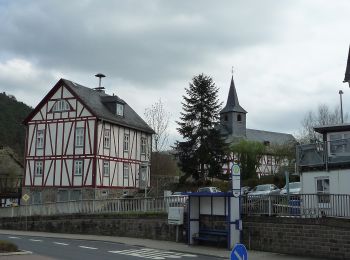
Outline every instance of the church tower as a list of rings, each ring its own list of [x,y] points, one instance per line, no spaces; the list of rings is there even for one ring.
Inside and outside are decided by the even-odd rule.
[[[233,78],[232,75],[230,87],[226,105],[221,111],[220,114],[220,121],[222,128],[226,130],[228,134],[236,137],[246,137],[246,115],[247,111],[244,110],[239,104],[238,98]]]

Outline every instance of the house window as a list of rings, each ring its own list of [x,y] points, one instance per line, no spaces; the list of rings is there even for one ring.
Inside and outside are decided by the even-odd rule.
[[[32,204],[41,204],[42,202],[42,196],[41,191],[34,191],[34,193],[33,191],[31,195],[32,199]]]
[[[53,107],[52,111],[55,112],[69,111],[70,109],[70,107],[67,101],[63,99],[57,101],[56,102]]]
[[[83,161],[81,160],[77,160],[75,161],[74,170],[74,175],[77,176],[81,176],[83,171]]]
[[[146,138],[142,137],[141,140],[141,154],[146,154]]]
[[[128,152],[129,150],[129,136],[130,135],[126,134],[124,136],[124,144],[123,148],[125,152]]]
[[[317,178],[316,181],[316,192],[318,195],[318,202],[321,203],[329,203],[330,201],[329,193],[330,191],[330,184],[328,176],[323,178]]]
[[[124,179],[128,179],[129,177],[129,166],[128,165],[124,165],[123,172],[123,177]]]
[[[116,114],[119,116],[124,116],[124,105],[119,103],[117,103],[116,106]]]
[[[35,164],[35,168],[34,173],[35,171],[35,176],[42,176],[43,172],[43,161],[36,161]]]
[[[36,146],[38,149],[39,147],[39,149],[44,147],[44,130],[37,130]]]
[[[346,155],[343,153],[350,153],[350,133],[348,132],[346,133],[335,133],[329,134],[329,138],[330,144],[329,150],[332,156],[333,155]]]
[[[71,201],[77,201],[82,199],[82,191],[77,189],[78,190],[71,190],[69,196],[70,194],[69,199]]]
[[[58,202],[64,202],[68,201],[68,199],[69,193],[68,195],[68,190],[58,190],[57,199]]]
[[[80,127],[79,127],[77,128],[76,129],[75,145],[77,147],[83,147],[84,143],[84,128]]]
[[[110,148],[110,131],[109,129],[105,129],[104,132],[104,148]]]
[[[110,173],[110,165],[109,161],[104,161],[103,164],[103,176],[105,177],[109,177]]]

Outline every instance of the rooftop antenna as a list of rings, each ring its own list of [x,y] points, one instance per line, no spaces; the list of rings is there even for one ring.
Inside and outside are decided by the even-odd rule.
[[[94,90],[101,91],[105,89],[104,87],[101,87],[101,79],[107,76],[103,75],[105,74],[99,73],[94,76],[99,78],[99,86],[95,88],[94,89]]]

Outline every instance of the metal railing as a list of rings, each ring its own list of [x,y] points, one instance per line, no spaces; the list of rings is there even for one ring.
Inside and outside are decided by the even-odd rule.
[[[285,195],[244,196],[243,195],[241,203],[242,207],[242,214],[250,216],[257,215],[282,216],[312,218],[325,217],[335,217],[350,218],[350,195],[336,194],[302,194],[298,195],[290,195],[289,198]]]
[[[185,206],[187,201],[188,196],[170,196],[169,197],[143,198],[108,199],[100,200],[86,200],[62,202],[47,203],[41,204],[23,205],[15,207],[0,208],[0,217],[11,217],[34,216],[44,216],[70,214],[105,214],[121,212],[167,212],[169,207]]]
[[[324,142],[319,142],[307,144],[299,145],[296,147],[297,163],[298,167],[311,166],[321,166],[326,167],[333,164],[340,163],[350,163],[350,139],[338,139],[340,140],[335,140]]]

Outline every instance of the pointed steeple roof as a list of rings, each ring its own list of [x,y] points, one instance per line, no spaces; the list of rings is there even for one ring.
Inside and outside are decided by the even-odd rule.
[[[349,45],[349,50],[347,64],[345,75],[344,81],[342,82],[348,82],[350,87],[350,47]]]
[[[247,113],[240,105],[239,103],[237,94],[233,78],[233,76],[232,75],[231,81],[230,88],[227,100],[226,106],[222,109],[220,113],[234,112]]]

